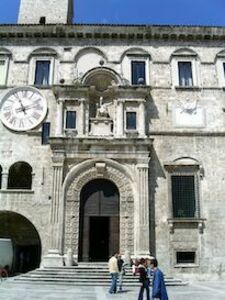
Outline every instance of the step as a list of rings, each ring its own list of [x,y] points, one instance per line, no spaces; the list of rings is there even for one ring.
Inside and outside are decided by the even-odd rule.
[[[20,283],[55,284],[83,286],[87,285],[90,286],[108,286],[110,282],[110,276],[108,272],[107,263],[90,264],[83,263],[78,266],[68,267],[54,267],[42,268],[31,271],[25,274],[22,274],[13,278],[13,282]],[[140,285],[138,276],[134,276],[130,267],[126,269],[126,274],[123,279],[123,286],[138,286]],[[175,286],[186,285],[187,283],[182,281],[182,280],[170,277],[165,277],[165,281],[166,285],[171,285]]]

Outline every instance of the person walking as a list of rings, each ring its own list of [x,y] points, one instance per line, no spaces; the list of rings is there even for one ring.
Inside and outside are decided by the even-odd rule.
[[[121,254],[119,254],[118,257],[118,262],[117,260],[118,265],[119,275],[119,291],[122,291],[123,277],[125,274],[125,264]]]
[[[109,271],[111,278],[111,285],[109,291],[109,293],[116,293],[117,291],[117,281],[119,272],[117,259],[118,255],[116,252],[109,260],[108,263]]]
[[[139,293],[138,300],[143,300],[144,289],[146,292],[147,300],[150,300],[150,289],[149,291],[150,280],[148,276],[147,275],[147,261],[143,258],[141,258],[140,261],[140,263],[138,267],[139,276],[139,280],[141,284]]]
[[[164,276],[162,272],[158,267],[158,263],[156,259],[152,259],[150,265],[153,272],[152,291],[152,299],[157,300],[166,300],[170,299],[168,297],[166,288],[164,280]]]

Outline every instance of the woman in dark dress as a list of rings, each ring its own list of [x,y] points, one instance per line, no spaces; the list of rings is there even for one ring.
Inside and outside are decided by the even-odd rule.
[[[150,280],[147,273],[147,261],[143,258],[141,258],[140,261],[140,263],[138,267],[139,276],[139,280],[141,284],[139,293],[138,300],[143,300],[144,289],[146,292],[147,300],[150,300],[150,292],[149,290]]]

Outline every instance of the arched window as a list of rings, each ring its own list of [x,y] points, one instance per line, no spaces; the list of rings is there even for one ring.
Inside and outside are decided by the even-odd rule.
[[[0,190],[2,186],[2,168],[0,164]]]
[[[32,188],[32,168],[28,163],[24,162],[17,162],[11,166],[9,170],[8,185],[8,189],[28,189],[28,190]]]

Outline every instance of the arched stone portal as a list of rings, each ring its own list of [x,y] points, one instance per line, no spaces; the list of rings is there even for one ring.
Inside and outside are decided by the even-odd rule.
[[[9,211],[0,211],[0,257],[2,261],[0,264],[6,264],[10,265],[10,272],[13,274],[24,273],[39,267],[41,259],[41,243],[39,235],[33,224],[27,219],[23,216],[17,213]]]
[[[64,252],[65,254],[70,247],[74,254],[76,260],[78,260],[80,233],[80,200],[83,188],[85,189],[85,185],[92,181],[99,179],[108,181],[118,189],[119,199],[119,241],[118,243],[120,248],[118,250],[122,253],[128,252],[133,255],[134,251],[134,190],[135,182],[132,183],[132,177],[125,167],[114,161],[105,159],[101,161],[93,159],[94,160],[89,160],[73,167],[66,177],[64,184],[65,210],[64,219],[65,217],[65,223],[63,238]]]
[[[115,184],[108,180],[104,179],[94,179],[86,184],[81,191],[80,202],[79,241],[79,250],[78,257],[79,261],[103,261],[108,259],[110,255],[119,250],[119,192]]]

